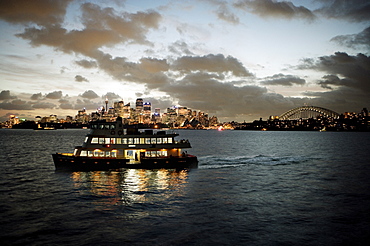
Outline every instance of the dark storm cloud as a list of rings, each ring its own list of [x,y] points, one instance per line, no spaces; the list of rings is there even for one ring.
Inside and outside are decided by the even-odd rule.
[[[299,85],[303,85],[307,82],[305,80],[300,78],[297,76],[290,75],[286,75],[279,73],[281,74],[276,74],[272,76],[264,78],[261,84],[266,85],[277,85],[288,86]]]
[[[47,25],[59,23],[63,20],[66,13],[66,8],[71,1],[72,0],[36,0],[32,1],[26,0],[5,0],[0,2],[0,18],[8,22],[13,23],[35,23],[39,25]]]
[[[4,100],[15,99],[18,97],[14,96],[11,95],[9,90],[4,90],[0,92],[0,100]]]
[[[75,81],[78,82],[89,82],[89,80],[84,77],[80,75],[76,75],[75,77]]]
[[[357,34],[347,35],[340,35],[333,38],[330,40],[336,42],[344,46],[346,46],[352,48],[356,48],[360,46],[364,46],[368,48],[370,51],[370,27],[368,27],[361,32]]]
[[[246,11],[251,12],[262,17],[275,17],[291,19],[294,18],[301,18],[310,20],[314,20],[316,17],[312,12],[312,11],[307,8],[303,6],[295,6],[292,2],[288,1],[261,0],[240,0],[233,5],[236,7],[242,9]]]
[[[321,14],[328,18],[344,19],[357,22],[366,21],[370,20],[370,2],[367,0],[336,0],[332,1],[322,0],[317,0],[323,4],[323,7],[315,11]]]
[[[45,97],[51,99],[58,99],[62,98],[62,91],[55,91],[47,94],[46,95]]]
[[[95,92],[91,90],[89,90],[85,91],[83,94],[79,95],[84,98],[90,99],[94,99],[99,97]]]

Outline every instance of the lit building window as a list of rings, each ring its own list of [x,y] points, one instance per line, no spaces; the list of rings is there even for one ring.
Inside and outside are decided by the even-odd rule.
[[[98,144],[98,139],[99,138],[95,137],[93,139],[92,137],[91,143],[94,144]]]

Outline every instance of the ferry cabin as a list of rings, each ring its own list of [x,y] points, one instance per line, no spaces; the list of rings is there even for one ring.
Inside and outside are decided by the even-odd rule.
[[[122,124],[117,122],[102,122],[100,123],[93,123],[91,126],[91,133],[87,135],[82,146],[78,146],[76,147],[73,155],[76,156],[101,159],[99,158],[110,159],[126,159],[128,164],[136,164],[149,159],[180,158],[185,155],[184,148],[191,148],[190,143],[186,140],[175,141],[175,137],[179,134],[168,134],[164,131],[142,130],[131,128],[123,128]]]

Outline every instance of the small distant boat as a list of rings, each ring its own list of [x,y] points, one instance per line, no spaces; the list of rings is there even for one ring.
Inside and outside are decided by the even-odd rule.
[[[167,168],[168,169],[175,169],[196,168],[199,164],[196,156],[189,154],[182,149],[192,148],[188,140],[178,140],[174,139],[179,135],[175,133],[167,133],[166,131],[140,130],[136,128],[124,128],[122,122],[122,118],[118,117],[116,122],[97,121],[90,124],[90,133],[86,135],[83,145],[75,147],[74,153],[58,153],[52,154],[56,170],[77,171],[96,171],[126,168],[155,169]]]

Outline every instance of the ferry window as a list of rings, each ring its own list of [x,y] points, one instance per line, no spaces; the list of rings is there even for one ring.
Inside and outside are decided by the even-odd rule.
[[[91,125],[91,129],[96,129],[97,127],[97,125],[93,124]]]
[[[99,144],[104,144],[105,143],[104,138],[99,138]]]
[[[139,144],[139,138],[134,138],[134,144]]]
[[[145,138],[145,144],[150,144],[150,138]]]
[[[145,138],[140,138],[140,144],[145,144]]]
[[[93,144],[97,144],[98,143],[98,139],[99,138],[96,137],[92,138],[91,143]]]
[[[128,144],[133,144],[133,138],[128,138]]]
[[[148,152],[145,152],[145,157],[150,157],[150,151],[146,151]]]
[[[151,144],[156,144],[156,138],[151,138]]]
[[[109,125],[107,123],[105,126],[105,129],[109,129]]]
[[[116,140],[116,144],[121,144],[121,138],[117,138]]]
[[[127,144],[127,139],[126,138],[122,138],[122,144]]]
[[[73,156],[74,154],[76,156],[78,149],[75,149],[74,152]]]
[[[161,151],[157,151],[156,155],[157,157],[161,157],[162,155],[161,156]]]
[[[116,157],[116,153],[118,153],[116,151],[112,151],[111,153],[111,157]]]
[[[151,151],[151,155],[152,157],[156,157],[157,151]]]
[[[161,144],[162,143],[162,139],[161,138],[157,138],[157,144]]]
[[[88,137],[85,137],[85,141],[83,142],[87,143],[88,139]]]
[[[167,154],[168,156],[167,151],[162,151],[162,156],[167,156]]]
[[[105,138],[105,144],[109,144],[110,142],[110,138]]]
[[[104,125],[99,125],[100,130],[101,129],[104,129]]]
[[[115,129],[115,125],[113,123],[110,127],[111,129]]]
[[[105,151],[105,155],[106,157],[110,157],[110,151]]]
[[[167,144],[167,138],[163,138],[162,140],[163,144]]]
[[[168,138],[168,143],[172,144],[173,142],[172,138]]]
[[[88,156],[91,157],[93,156],[93,151],[88,151]]]
[[[123,156],[123,149],[119,149],[118,152],[118,156]]]
[[[100,157],[104,157],[104,151],[101,151],[100,153]]]
[[[117,139],[113,138],[110,138],[110,144],[115,144],[115,140]]]
[[[94,157],[98,157],[99,155],[99,150],[94,150]]]
[[[80,154],[80,156],[87,156],[87,151],[86,150],[82,150]]]

